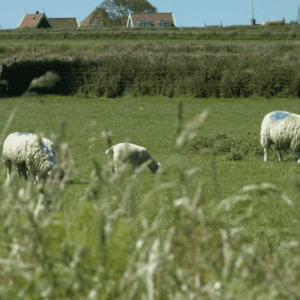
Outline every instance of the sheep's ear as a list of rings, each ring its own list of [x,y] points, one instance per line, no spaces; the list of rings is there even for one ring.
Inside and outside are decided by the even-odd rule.
[[[157,162],[158,166],[161,166],[162,164],[158,162],[158,164]]]

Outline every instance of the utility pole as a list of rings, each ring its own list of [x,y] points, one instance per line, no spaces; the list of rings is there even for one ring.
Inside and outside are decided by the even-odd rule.
[[[252,1],[252,14],[251,25],[255,25],[254,13],[253,0]]]

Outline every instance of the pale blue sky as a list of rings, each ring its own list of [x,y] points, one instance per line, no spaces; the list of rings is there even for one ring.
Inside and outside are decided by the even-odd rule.
[[[150,3],[157,7],[158,12],[173,12],[175,17],[176,24],[179,28],[183,26],[190,27],[194,26],[199,27],[204,27],[204,22],[208,25],[219,25],[222,19],[223,26],[236,25],[248,25],[252,16],[252,0],[185,0],[181,1],[177,0],[150,0]],[[54,0],[50,1],[42,0],[31,0],[27,1],[21,0],[1,0],[0,11],[0,28],[5,29],[16,28],[23,17],[25,13],[35,13],[35,11],[45,12],[47,16],[51,18],[68,17],[76,17],[80,22],[92,12],[102,1],[90,0],[81,1],[67,0]],[[284,17],[288,23],[297,18],[297,10],[300,0],[290,0],[286,1],[280,0],[253,0],[254,6],[254,17],[257,23],[261,24],[265,20],[280,20]]]

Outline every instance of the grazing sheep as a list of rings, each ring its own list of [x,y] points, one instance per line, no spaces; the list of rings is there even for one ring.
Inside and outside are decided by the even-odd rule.
[[[22,133],[16,132],[9,135],[5,140],[3,146],[2,160],[7,169],[7,182],[10,178],[12,164],[16,166],[20,177],[24,177],[28,181],[28,175],[33,178],[35,183],[41,178],[45,178],[51,174],[52,167],[56,165],[56,152],[52,142],[45,138],[40,139],[37,135],[29,133]]]
[[[135,168],[139,166],[149,160],[152,161],[148,165],[150,171],[154,174],[158,170],[160,163],[157,163],[151,156],[146,148],[134,144],[126,143],[120,143],[111,147],[110,149],[106,150],[106,154],[111,153],[113,154],[113,163],[115,172],[123,163],[128,163],[132,164],[132,173],[134,173]]]
[[[275,149],[277,153],[279,161],[282,162],[282,157],[281,150],[290,149],[297,154],[298,158],[298,164],[300,161],[300,115],[283,111],[275,111],[267,114],[264,118],[262,122],[261,129],[261,144],[264,149],[264,161],[267,161],[267,153],[269,148],[271,144],[275,144]]]

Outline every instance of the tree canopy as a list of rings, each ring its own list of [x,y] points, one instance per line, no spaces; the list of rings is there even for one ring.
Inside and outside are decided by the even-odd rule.
[[[121,18],[133,13],[155,13],[157,12],[157,8],[152,5],[148,0],[105,0],[100,4],[99,8],[104,9],[107,13],[109,17],[114,19],[119,18]]]

